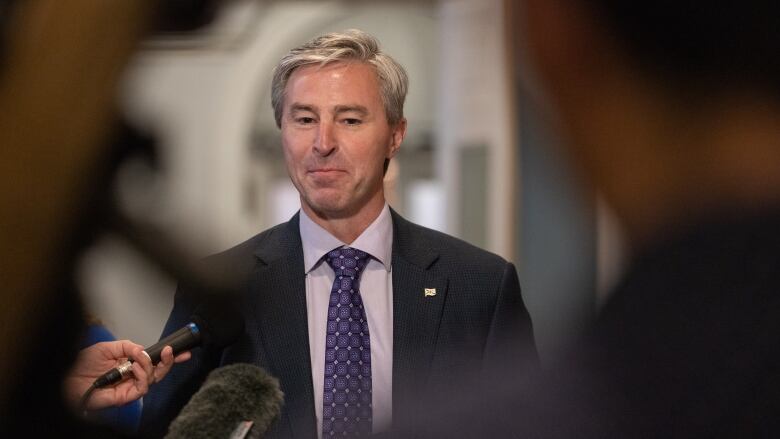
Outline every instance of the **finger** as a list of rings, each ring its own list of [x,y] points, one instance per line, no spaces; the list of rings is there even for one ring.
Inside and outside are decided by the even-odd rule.
[[[132,364],[132,369],[134,377],[134,386],[137,390],[140,395],[139,396],[146,394],[150,385],[152,377],[138,362]]]
[[[142,368],[145,373],[146,381],[151,384],[154,377],[153,373],[154,367],[152,364],[151,360],[141,346],[137,345],[131,349],[129,354],[129,358],[133,359],[134,365],[138,365]]]
[[[190,351],[186,351],[179,354],[174,358],[174,362],[176,363],[180,363],[185,362],[191,359],[191,355],[192,356]]]
[[[173,351],[171,346],[165,346],[161,352],[161,362],[165,365],[169,365],[173,364],[174,360]]]
[[[165,346],[161,353],[161,361],[155,366],[154,371],[155,382],[160,381],[168,372],[174,363],[174,360],[172,348],[169,346]]]
[[[144,350],[142,346],[127,340],[119,340],[117,341],[104,342],[96,344],[104,353],[108,353],[113,359],[119,359],[130,358],[133,351]]]

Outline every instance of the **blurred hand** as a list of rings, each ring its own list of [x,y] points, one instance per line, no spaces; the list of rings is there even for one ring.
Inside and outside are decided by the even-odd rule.
[[[90,410],[123,405],[136,400],[146,394],[150,385],[163,379],[174,363],[179,363],[189,360],[191,356],[190,352],[179,353],[174,359],[171,346],[167,346],[162,350],[161,361],[154,367],[150,359],[143,351],[143,346],[131,342],[127,340],[116,341],[97,343],[80,351],[76,361],[71,371],[65,379],[64,388],[66,400],[74,409],[79,410],[78,406],[80,399],[97,377],[130,359],[134,361],[132,368],[133,376],[113,386],[95,390],[92,395],[86,407]]]

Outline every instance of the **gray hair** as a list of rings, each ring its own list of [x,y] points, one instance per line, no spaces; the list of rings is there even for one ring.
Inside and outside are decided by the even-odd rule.
[[[408,88],[408,77],[403,67],[395,60],[380,50],[378,41],[368,33],[354,28],[345,31],[325,34],[293,49],[284,56],[274,70],[272,84],[272,105],[277,126],[281,127],[286,84],[295,69],[304,66],[317,64],[321,66],[338,61],[356,61],[368,63],[374,67],[380,83],[381,94],[387,118],[389,124],[394,125],[403,119],[403,107]]]

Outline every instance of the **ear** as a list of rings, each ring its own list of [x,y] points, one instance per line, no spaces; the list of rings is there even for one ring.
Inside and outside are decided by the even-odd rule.
[[[395,124],[395,126],[391,127],[391,142],[388,149],[387,153],[386,158],[390,159],[396,155],[406,134],[407,125],[407,121],[404,117],[400,121]]]

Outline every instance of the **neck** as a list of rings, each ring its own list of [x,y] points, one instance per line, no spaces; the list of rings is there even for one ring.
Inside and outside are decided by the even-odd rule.
[[[344,243],[350,244],[356,240],[376,219],[384,208],[385,202],[384,196],[380,195],[354,213],[346,215],[342,213],[336,214],[313,209],[301,199],[301,204],[304,211],[314,222]]]

